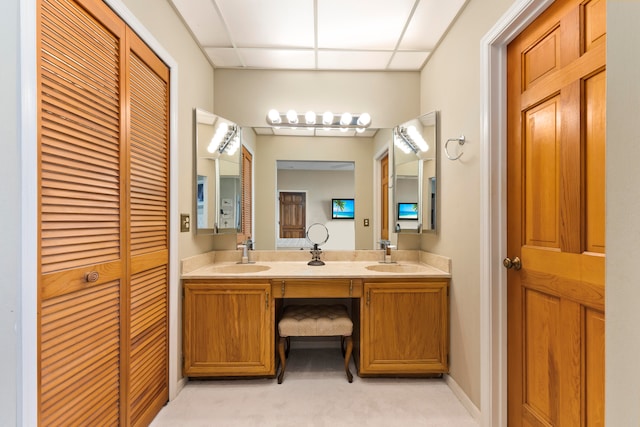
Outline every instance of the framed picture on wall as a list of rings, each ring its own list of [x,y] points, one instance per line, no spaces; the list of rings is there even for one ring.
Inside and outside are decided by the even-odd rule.
[[[354,198],[333,198],[331,205],[332,215],[332,219],[354,219]]]
[[[418,220],[418,203],[412,203],[400,202],[397,206],[397,220]]]

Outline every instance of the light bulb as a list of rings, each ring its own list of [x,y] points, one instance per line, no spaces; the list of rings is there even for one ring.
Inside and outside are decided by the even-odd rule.
[[[366,127],[367,126],[371,123],[371,116],[367,113],[363,113],[358,117],[357,124],[360,126]]]
[[[280,115],[278,111],[274,109],[270,109],[268,113],[268,117],[269,121],[273,124],[277,124],[281,122],[281,120]]]
[[[350,113],[346,112],[341,115],[340,124],[344,126],[350,125],[352,120],[352,116]]]
[[[333,122],[333,113],[329,111],[328,111],[323,114],[323,124],[326,125],[331,125]]]
[[[316,113],[312,111],[308,111],[305,115],[305,123],[311,125],[316,123]]]
[[[288,110],[286,114],[287,119],[289,123],[290,124],[294,124],[298,123],[298,118],[297,114],[295,110]]]

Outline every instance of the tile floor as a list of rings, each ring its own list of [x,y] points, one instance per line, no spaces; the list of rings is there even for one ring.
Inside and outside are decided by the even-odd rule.
[[[356,376],[353,365],[354,380],[351,384],[347,382],[339,349],[298,349],[292,346],[283,383],[279,385],[275,379],[191,381],[172,402],[167,404],[152,423],[152,427],[329,427],[363,426],[370,427],[414,427],[478,427],[476,423],[442,379],[398,378],[361,378]]]

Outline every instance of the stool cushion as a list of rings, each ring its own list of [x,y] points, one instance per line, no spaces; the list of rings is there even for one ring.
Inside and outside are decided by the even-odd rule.
[[[348,314],[346,307],[338,304],[339,305],[293,305],[285,307],[282,317],[278,324],[278,329],[280,337],[299,336],[351,336],[353,329],[353,324]]]

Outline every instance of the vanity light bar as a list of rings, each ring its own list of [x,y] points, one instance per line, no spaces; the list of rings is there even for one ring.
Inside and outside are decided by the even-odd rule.
[[[226,151],[228,155],[233,155],[239,146],[239,139],[237,134],[238,130],[238,126],[234,124],[232,125],[222,122],[218,127],[207,149],[208,153],[215,153],[216,151],[221,154]]]
[[[285,113],[281,113],[274,109],[268,112],[266,119],[268,124],[275,127],[302,128],[326,128],[355,129],[361,132],[371,124],[371,117],[368,113],[354,114],[346,112],[341,114],[335,114],[331,112],[325,112],[321,114],[310,111],[303,114],[298,113],[294,110],[289,110]]]
[[[410,126],[407,128],[399,126],[396,131],[400,138],[396,138],[394,143],[407,154],[412,150],[415,154],[419,151],[425,152],[429,150],[429,146],[421,135],[414,126]]]

